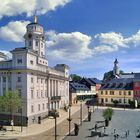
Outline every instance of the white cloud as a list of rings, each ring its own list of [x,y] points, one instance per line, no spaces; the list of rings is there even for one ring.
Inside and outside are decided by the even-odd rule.
[[[140,43],[140,30],[137,30],[139,31],[135,34],[129,37],[124,40],[126,42],[124,43],[135,45],[133,46],[138,46]]]
[[[10,41],[21,42],[23,41],[23,35],[25,34],[26,30],[26,25],[30,22],[28,21],[12,21],[10,22],[6,25],[1,27],[0,30],[0,38],[4,40]]]
[[[4,16],[14,16],[19,15],[24,13],[28,16],[30,16],[34,14],[36,10],[37,14],[44,14],[48,12],[49,11],[54,10],[59,6],[63,6],[72,0],[28,0],[28,2],[25,0],[5,0],[1,2],[0,3],[0,18],[2,18]]]
[[[12,54],[8,51],[4,50],[0,50],[0,52],[4,53],[7,57],[7,59],[11,59],[12,58]],[[4,59],[0,58],[0,61]]]
[[[50,31],[46,33],[46,35],[48,40],[46,41],[47,47],[48,45],[47,53],[49,56],[57,58],[62,59],[73,60],[71,61],[81,60],[92,57],[92,51],[89,47],[89,45],[91,41],[91,37],[86,35],[79,32],[65,33],[57,33],[54,31]]]
[[[127,47],[127,46],[124,41],[124,37],[119,33],[111,32],[107,33],[102,33],[95,35],[95,39],[97,39],[100,44],[104,44],[114,46]]]
[[[93,49],[93,53],[96,54],[110,53],[111,52],[118,51],[118,47],[116,46],[109,46],[105,45],[102,45],[98,46]]]

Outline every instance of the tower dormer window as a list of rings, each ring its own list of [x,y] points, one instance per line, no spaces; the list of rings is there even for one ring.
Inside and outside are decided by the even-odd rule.
[[[32,46],[32,42],[30,40],[29,42],[29,46]]]
[[[35,44],[37,47],[39,43],[38,42],[37,40],[35,43]]]

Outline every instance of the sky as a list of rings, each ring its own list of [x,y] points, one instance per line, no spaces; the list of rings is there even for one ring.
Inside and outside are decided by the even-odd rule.
[[[54,66],[58,63],[64,63],[70,66],[70,73],[74,73],[84,77],[96,77],[102,79],[104,73],[108,71],[113,69],[113,63],[116,57],[119,62],[120,69],[126,72],[140,72],[140,13],[140,0],[72,0],[9,0],[5,0],[0,3],[0,51],[5,53],[9,56],[9,51],[15,48],[20,47],[24,47],[24,39],[23,37],[26,31],[26,25],[33,21],[33,16],[36,14],[38,18],[38,23],[44,27],[44,31],[46,36],[46,56],[49,62],[49,66]]]

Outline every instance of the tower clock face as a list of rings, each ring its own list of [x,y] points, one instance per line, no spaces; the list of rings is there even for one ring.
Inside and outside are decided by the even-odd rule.
[[[32,34],[28,34],[28,38],[32,38]]]

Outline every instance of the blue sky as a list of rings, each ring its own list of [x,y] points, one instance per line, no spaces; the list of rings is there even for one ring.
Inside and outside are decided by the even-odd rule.
[[[138,0],[133,1],[131,0],[64,0],[31,0],[29,1],[21,0],[17,2],[17,0],[5,0],[5,3],[0,4],[1,8],[0,13],[0,51],[8,52],[16,47],[23,47],[24,43],[23,36],[25,32],[25,28],[28,23],[33,21],[33,16],[36,10],[38,17],[38,21],[44,28],[46,35],[47,40],[46,41],[47,49],[46,54],[49,61],[49,65],[53,66],[57,63],[64,63],[68,64],[71,68],[71,73],[75,73],[85,77],[93,77],[102,78],[103,74],[107,71],[113,69],[113,62],[116,57],[119,60],[121,69],[126,72],[140,72],[140,54],[139,56],[140,48],[140,7],[139,9],[140,1]]]

